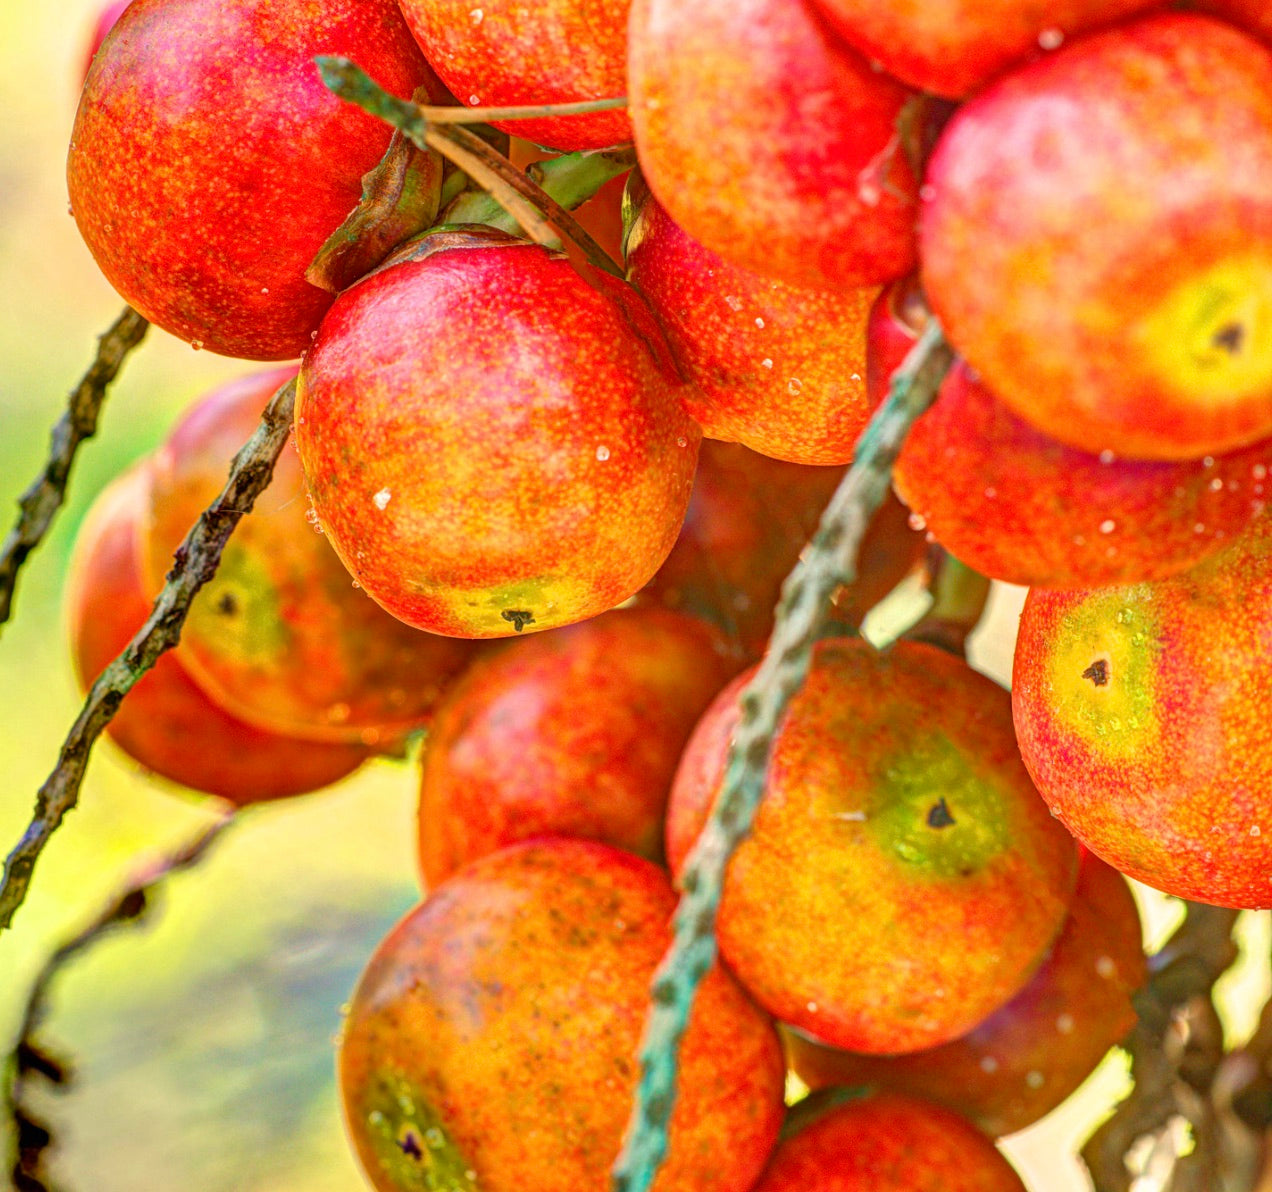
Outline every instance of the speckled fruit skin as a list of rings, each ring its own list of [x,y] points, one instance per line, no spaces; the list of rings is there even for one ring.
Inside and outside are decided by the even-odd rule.
[[[1025,1192],[1024,1184],[990,1141],[964,1119],[946,1109],[918,1099],[894,1094],[880,1094],[839,1106],[783,1140],[754,1192]]]
[[[994,1138],[1029,1127],[1063,1102],[1092,1072],[1110,1048],[1121,1041],[1137,1020],[1132,998],[1147,976],[1139,914],[1127,883],[1117,871],[1084,850],[1069,918],[1043,966],[1018,995],[963,1037],[937,1048],[898,1057],[867,1056],[829,1048],[792,1031],[784,1034],[790,1066],[810,1088],[873,1086],[932,1100],[962,1114]]]
[[[895,124],[910,93],[847,47],[840,47],[803,4],[777,0],[634,0],[630,25],[628,94],[639,159],[650,188],[677,223],[700,243],[742,268],[800,286],[847,289],[883,283],[910,270],[915,257],[916,183],[896,136]]]
[[[323,741],[352,741],[389,749],[427,722],[440,696],[474,656],[473,645],[406,627],[355,587],[339,558],[307,519],[309,505],[298,456],[289,445],[282,454],[270,485],[227,543],[217,573],[194,598],[182,635],[182,654],[190,673],[214,701],[243,719],[276,732]],[[253,374],[215,389],[187,411],[155,455],[141,556],[147,582],[157,591],[188,528],[223,487],[231,458],[258,426],[262,410],[275,390],[296,375],[294,366]]]
[[[355,770],[369,752],[354,745],[320,744],[261,731],[217,708],[188,676],[179,661],[181,647],[166,654],[136,683],[105,731],[126,754],[152,773],[192,790],[218,796],[240,805],[303,793],[329,785]],[[143,584],[139,563],[139,532],[148,502],[149,468],[140,466],[118,478],[100,494],[81,527],[74,551],[65,599],[73,659],[81,687],[87,688],[104,668],[119,655],[149,615],[153,598]]]
[[[899,0],[883,5],[874,0],[814,0],[814,4],[850,44],[897,78],[916,88],[953,99],[963,98],[1010,67],[1055,46],[1068,37],[1157,5],[1160,0]]]
[[[120,16],[132,0],[112,0],[112,2],[103,5],[99,11],[89,38],[87,51],[84,58],[81,82],[86,77],[94,56],[109,32],[117,22]]]
[[[500,239],[479,247],[450,247],[392,265],[345,292],[325,320],[301,371],[296,438],[313,501],[330,541],[367,592],[398,618],[427,630],[456,636],[493,637],[557,627],[601,613],[630,597],[651,577],[673,546],[688,504],[701,433],[680,406],[681,383],[649,312],[630,286],[594,271],[586,281],[565,258],[534,245]]]
[[[554,838],[513,846],[470,865],[437,889],[381,943],[360,981],[344,1028],[339,1075],[347,1122],[364,1169],[378,1192],[471,1187],[487,1192],[605,1192],[625,1129],[638,1077],[637,1051],[654,970],[668,944],[675,897],[663,871],[641,858],[595,843]],[[783,1114],[784,1065],[775,1030],[732,978],[719,966],[709,973],[698,994],[680,1055],[677,1099],[671,1122],[669,1156],[653,1185],[656,1192],[749,1192],[774,1145]]]
[[[584,623],[512,643],[472,666],[440,708],[424,750],[419,811],[420,862],[428,885],[436,885],[466,863],[522,839],[547,834],[595,839],[661,862],[666,803],[681,752],[699,716],[739,667],[719,632],[698,619],[655,607],[612,611]]]
[[[1272,740],[1266,730],[1267,709],[1272,699],[1272,519],[1264,516],[1226,549],[1178,576],[1158,582],[1091,590],[1029,592],[1022,617],[1014,662],[1013,708],[1022,755],[1046,801],[1076,836],[1121,872],[1166,892],[1201,902],[1238,907],[1272,906],[1272,811],[1266,794],[1272,782]]]
[[[1210,458],[1182,461],[1127,460],[1070,447],[1037,430],[1006,407],[958,359],[942,384],[938,402],[911,430],[892,474],[897,492],[949,552],[984,575],[1016,584],[1044,587],[1088,587],[1163,578],[1184,569],[1224,546],[1265,508],[1265,482],[1272,465],[1272,440]],[[889,377],[917,340],[905,285],[897,284],[885,291],[871,312],[868,387],[873,407],[886,395]]]
[[[707,438],[739,443],[766,456],[807,465],[849,464],[868,412],[865,383],[866,321],[876,290],[837,291],[794,287],[733,266],[686,234],[647,191],[640,196],[627,241],[627,276],[650,303],[679,363],[695,387],[685,404]]]
[[[1015,750],[1008,693],[937,648],[902,641],[882,656],[858,638],[820,643],[804,688],[794,697],[774,739],[765,792],[752,832],[730,862],[717,929],[721,955],[755,998],[779,1019],[838,1047],[874,1053],[899,1053],[937,1045],[964,1033],[1014,996],[1032,976],[1061,927],[1076,880],[1077,848],[1039,799]],[[721,786],[728,743],[738,718],[738,697],[749,673],[724,690],[699,723],[677,773],[668,815],[667,848],[672,870],[678,874]]]
[[[461,103],[470,106],[515,106],[566,103],[621,97],[626,93],[625,75],[629,0],[541,0],[530,6],[519,0],[482,0],[480,7],[469,0],[401,0],[402,11],[428,61]],[[625,109],[583,115],[495,122],[495,126],[513,135],[559,150],[596,149],[632,140],[631,124]]]
[[[822,513],[843,476],[843,469],[788,464],[738,446],[704,439],[693,492],[682,531],[670,555],[640,596],[696,615],[722,627],[737,654],[747,661],[759,660],[772,629],[781,586],[816,529]],[[854,625],[905,576],[927,549],[923,535],[909,528],[907,509],[889,494],[867,530],[858,565],[860,577],[836,599],[836,616]]]
[[[390,128],[327,90],[312,59],[322,53],[350,56],[390,91],[405,98],[425,83],[440,100],[444,93],[424,62],[393,0],[334,5],[313,0],[135,0],[123,14],[92,63],[72,134],[67,170],[71,205],[81,233],[108,280],[130,304],[161,328],[194,345],[225,355],[265,361],[299,357],[332,298],[302,276],[315,254],[359,201],[362,175],[374,167],[389,144]]]
[[[1189,459],[1240,447],[1272,435],[1272,52],[1230,26],[1193,14],[1163,14],[1077,40],[1045,58],[1013,72],[959,109],[944,131],[928,164],[921,232],[923,286],[950,340],[995,394],[1017,413],[1055,438],[1098,455],[1105,450],[1136,458]]]

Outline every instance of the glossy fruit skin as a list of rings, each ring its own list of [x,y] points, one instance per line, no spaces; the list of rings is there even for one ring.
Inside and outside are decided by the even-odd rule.
[[[962,361],[957,359],[941,386],[938,402],[915,424],[892,471],[896,491],[950,553],[986,576],[1012,583],[1040,587],[1088,587],[1163,578],[1187,568],[1225,545],[1265,508],[1265,482],[1272,465],[1272,440],[1204,459],[1180,461],[1131,460],[1085,452],[1038,431],[1000,402]],[[884,291],[871,312],[868,385],[872,406],[882,401],[890,378],[918,337],[907,316],[907,287],[900,282]]]
[[[630,25],[628,95],[640,165],[651,189],[678,225],[703,245],[744,269],[800,286],[847,289],[882,283],[909,271],[915,258],[914,223],[918,208],[916,182],[895,135],[896,120],[911,93],[835,40],[803,4],[776,0],[634,0]]]
[[[688,504],[700,435],[679,404],[682,385],[668,357],[658,358],[659,332],[635,291],[605,274],[584,279],[565,258],[528,243],[500,240],[486,246],[445,249],[380,271],[340,296],[302,367],[297,404],[297,444],[320,523],[353,576],[395,617],[435,633],[488,638],[551,628],[594,616],[626,600],[648,580],[671,549]]]
[[[445,700],[430,731],[423,756],[419,818],[420,859],[428,886],[436,885],[470,861],[523,839],[546,834],[596,839],[661,863],[666,803],[681,751],[700,714],[739,667],[719,633],[695,618],[654,607],[615,610],[578,625],[516,641],[474,664]]]
[[[166,653],[134,686],[105,730],[118,746],[145,769],[178,785],[241,805],[304,793],[329,785],[357,769],[369,751],[354,745],[316,743],[265,732],[224,712],[205,695],[181,667],[180,649]],[[148,501],[149,467],[142,464],[120,477],[100,494],[81,527],[72,560],[66,598],[72,655],[81,687],[87,687],[122,651],[150,614],[153,592],[142,583],[139,536]]]
[[[362,176],[375,166],[390,142],[390,127],[327,91],[312,60],[322,53],[350,56],[392,93],[408,98],[422,84],[442,95],[392,0],[336,6],[312,0],[228,0],[210,5],[197,0],[136,0],[122,15],[89,72],[72,137],[67,169],[71,203],[80,231],[106,277],[122,296],[155,324],[187,342],[220,354],[256,360],[282,360],[300,356],[333,296],[304,280],[304,272],[322,244],[359,202]]]
[[[1146,965],[1138,910],[1125,879],[1115,870],[1084,849],[1069,917],[1042,967],[1016,997],[962,1037],[937,1048],[896,1057],[870,1056],[833,1049],[790,1030],[784,1036],[791,1067],[810,1088],[871,1086],[931,1100],[965,1116],[991,1137],[1001,1137],[1032,1125],[1064,1101],[1135,1024],[1137,1015],[1131,997],[1146,981]]]
[[[992,1143],[964,1119],[949,1110],[914,1097],[881,1093],[839,1105],[783,1140],[754,1192],[1025,1192],[1023,1183]]]
[[[530,8],[516,0],[483,0],[479,7],[467,0],[401,0],[402,11],[428,61],[462,105],[487,107],[558,104],[624,96],[629,0],[541,0]],[[567,151],[601,148],[632,140],[631,125],[625,110],[621,109],[584,115],[494,122],[497,128],[540,145]]]
[[[830,639],[818,645],[806,684],[793,699],[774,739],[764,796],[751,832],[730,861],[717,929],[721,955],[756,999],[779,1019],[836,1046],[875,1053],[899,1053],[937,1045],[964,1033],[1015,995],[1031,977],[1063,924],[1077,873],[1076,847],[1034,791],[1015,748],[1007,693],[935,647],[902,641],[882,656],[860,639]],[[667,858],[678,875],[720,789],[729,740],[739,717],[738,698],[749,673],[726,688],[698,724],[677,774],[668,815]]]
[[[1023,611],[1014,662],[1013,709],[1021,751],[1041,793],[1068,828],[1087,846],[1126,875],[1180,897],[1229,907],[1272,906],[1272,820],[1266,794],[1272,779],[1272,744],[1266,731],[1266,711],[1272,692],[1267,642],[1272,639],[1272,519],[1264,516],[1223,551],[1180,575],[1154,583],[1091,590],[1031,591]]]
[[[298,456],[289,445],[276,465],[272,482],[226,544],[218,571],[193,600],[181,641],[187,669],[214,701],[259,727],[319,741],[349,741],[391,749],[428,721],[439,698],[475,655],[472,644],[421,632],[390,616],[355,587],[339,558],[310,522],[309,503]],[[141,556],[147,581],[157,591],[187,530],[224,485],[231,458],[258,426],[263,409],[276,389],[296,376],[294,365],[250,375],[212,390],[187,411],[155,455]]]
[[[675,897],[663,872],[644,859],[593,842],[545,838],[493,853],[460,871],[403,920],[381,944],[359,982],[344,1029],[338,1071],[348,1127],[371,1185],[382,1192],[432,1187],[477,1187],[486,1192],[604,1192],[622,1140],[638,1075],[636,1055],[654,970],[667,944]],[[714,968],[701,986],[682,1049],[668,1160],[653,1185],[657,1192],[749,1192],[775,1141],[783,1113],[784,1065],[773,1026],[721,967]],[[427,1182],[453,1171],[455,1183]]]
[[[1091,453],[1155,459],[1188,459],[1235,449],[1272,434],[1272,117],[1272,52],[1229,26],[1194,14],[1173,13],[1143,19],[1078,40],[1004,78],[957,110],[928,163],[921,231],[923,287],[951,342],[1001,400],[1042,431]]]
[[[815,0],[814,4],[850,44],[899,79],[916,88],[953,99],[962,99],[1011,67],[1061,43],[1066,38],[1156,5],[1156,0],[987,0],[904,0],[886,5],[870,0]]]
[[[733,266],[682,231],[648,192],[637,208],[627,239],[627,277],[648,300],[686,376],[695,384],[685,404],[707,438],[739,443],[763,455],[805,465],[848,465],[866,419],[866,321],[876,290],[843,291],[795,287]]]

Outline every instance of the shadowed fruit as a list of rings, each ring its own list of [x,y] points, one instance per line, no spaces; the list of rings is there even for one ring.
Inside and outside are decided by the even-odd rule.
[[[221,354],[260,361],[299,357],[333,296],[303,278],[312,258],[361,198],[361,180],[387,149],[392,129],[326,90],[312,59],[321,53],[350,56],[391,92],[405,98],[425,83],[440,102],[444,94],[420,54],[393,0],[364,0],[356,5],[330,5],[311,0],[150,0],[127,7],[91,66],[73,131],[68,162],[69,199],[79,228],[103,273],[123,297],[156,325],[191,344]]]
[[[838,43],[804,4],[780,0],[634,0],[631,17],[628,80],[631,116],[641,167],[650,188],[678,225],[697,241],[744,269],[801,286],[849,289],[881,283],[909,271],[915,258],[916,183],[902,148],[897,123],[910,92]]]
[[[360,980],[343,1032],[338,1070],[346,1120],[365,1171],[378,1192],[474,1188],[487,1192],[606,1192],[638,1082],[637,1051],[655,967],[669,943],[675,896],[663,872],[647,861],[604,845],[558,838],[520,844],[476,861],[439,887],[383,940]],[[774,1028],[724,969],[715,967],[701,986],[682,1046],[667,1161],[653,1184],[654,1192],[749,1192],[777,1137],[783,1111],[784,1064]]]
[[[937,403],[916,422],[892,472],[897,491],[935,537],[956,557],[983,574],[1012,583],[1044,587],[1081,587],[1162,578],[1189,567],[1226,544],[1263,510],[1265,481],[1272,464],[1272,440],[1204,459],[1177,461],[1129,460],[1070,447],[1037,430],[1001,403],[959,359],[944,379]],[[882,402],[890,376],[916,341],[924,319],[903,283],[885,291],[871,313],[868,381],[872,404]]]
[[[1190,13],[1153,16],[1077,40],[1006,77],[956,111],[928,163],[921,234],[923,287],[952,344],[1002,401],[1041,430],[1084,451],[1157,459],[1196,459],[1272,436],[1272,52],[1230,26]]]
[[[415,630],[387,614],[355,586],[338,557],[309,521],[309,504],[297,454],[288,446],[278,461],[272,482],[226,544],[218,571],[194,599],[182,636],[182,653],[191,674],[217,703],[250,722],[289,735],[391,747],[427,721],[443,691],[472,659],[472,645]],[[231,458],[256,428],[272,392],[295,375],[294,366],[255,374],[213,390],[186,413],[155,456],[141,558],[148,582],[158,588],[187,529],[223,487]]]
[[[317,790],[351,773],[369,754],[359,746],[306,741],[262,731],[219,709],[184,672],[178,650],[166,653],[134,686],[105,730],[120,748],[147,770],[182,786],[242,805]],[[73,556],[66,598],[73,656],[81,687],[86,687],[119,655],[150,614],[152,598],[143,584],[138,558],[140,525],[147,511],[149,477],[148,464],[124,474],[100,494],[81,527]]]
[[[591,838],[661,862],[666,803],[681,751],[700,714],[739,667],[717,630],[694,618],[656,607],[615,610],[581,624],[513,643],[474,664],[440,707],[425,746],[419,813],[420,858],[427,882],[433,886],[470,861],[525,838],[548,834]]]
[[[1173,895],[1234,908],[1272,906],[1272,811],[1266,795],[1272,783],[1272,740],[1265,729],[1272,690],[1268,643],[1272,638],[1272,521],[1265,515],[1223,551],[1171,579],[1125,587],[1068,591],[1031,591],[1024,607],[1015,655],[1013,689],[1015,725],[1024,759],[1046,801],[1076,836],[1121,872]]]
[[[793,699],[774,739],[764,794],[752,831],[730,862],[717,929],[721,954],[749,991],[778,1018],[836,1046],[892,1054],[937,1045],[964,1033],[1019,992],[1042,961],[1066,915],[1078,865],[1075,846],[1038,797],[1015,749],[1008,694],[952,656],[932,647],[902,641],[882,656],[858,638],[821,642],[806,683]],[[667,851],[674,872],[679,873],[721,787],[729,741],[739,717],[738,698],[748,674],[723,691],[694,732],[677,775],[668,814]]]
[[[1088,1077],[1110,1048],[1121,1041],[1137,1020],[1131,998],[1147,977],[1139,915],[1128,885],[1120,874],[1087,850],[1082,856],[1077,886],[1065,924],[1044,964],[1019,994],[965,1035],[938,1048],[895,1057],[868,1056],[830,1048],[791,1030],[784,1035],[791,1067],[810,1088],[873,1086],[930,1099],[964,1115],[994,1138],[1026,1128],[1058,1106]]]
[[[629,598],[652,576],[675,542],[689,499],[701,433],[680,407],[680,383],[652,317],[634,289],[591,269],[585,279],[565,257],[493,232],[482,240],[434,235],[420,248],[343,293],[327,317],[302,368],[297,404],[297,443],[320,523],[352,574],[378,602],[400,619],[435,633],[491,638],[552,628],[599,614]]]

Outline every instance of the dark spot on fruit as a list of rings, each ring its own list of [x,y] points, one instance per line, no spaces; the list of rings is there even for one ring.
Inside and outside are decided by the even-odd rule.
[[[217,612],[226,616],[233,616],[237,614],[238,610],[238,604],[234,596],[231,593],[227,592],[221,596],[217,602],[216,607]]]
[[[398,1140],[397,1145],[405,1155],[418,1160],[423,1158],[423,1152],[413,1131],[408,1130],[403,1138]]]
[[[532,612],[527,610],[504,610],[501,614],[502,619],[511,623],[517,633],[522,632],[526,625],[535,623],[535,618]]]
[[[1082,672],[1082,677],[1091,680],[1096,687],[1108,685],[1108,664],[1106,659],[1097,659]]]
[[[1214,334],[1212,342],[1215,347],[1222,348],[1234,355],[1240,353],[1244,345],[1245,337],[1245,327],[1241,324],[1236,322],[1225,325]]]
[[[936,804],[932,806],[927,815],[927,823],[930,827],[939,829],[954,825],[956,822],[944,797],[941,797]]]

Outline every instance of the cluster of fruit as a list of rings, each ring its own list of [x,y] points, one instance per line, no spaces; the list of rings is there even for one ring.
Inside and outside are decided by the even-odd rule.
[[[134,0],[93,58],[73,136],[68,172],[74,217],[107,277],[143,315],[197,347],[253,361],[302,360],[209,396],[101,503],[82,540],[72,600],[79,666],[88,679],[136,629],[185,527],[209,498],[270,392],[296,378],[295,447],[192,608],[181,646],[137,686],[111,731],[141,763],[180,782],[242,802],[316,788],[426,726],[419,851],[430,894],[377,949],[352,1003],[339,1058],[350,1135],[376,1188],[600,1188],[619,1148],[637,1076],[634,1055],[678,875],[720,789],[743,686],[773,624],[770,608],[888,379],[934,314],[959,355],[895,471],[901,506],[885,507],[838,619],[849,628],[937,542],[984,575],[1030,585],[1012,697],[942,650],[905,641],[881,656],[850,632],[824,641],[773,742],[764,804],[729,869],[718,926],[721,959],[694,1004],[660,1189],[1019,1189],[988,1139],[1026,1126],[1063,1100],[1128,1029],[1144,967],[1137,913],[1119,870],[1178,895],[1243,907],[1272,903],[1272,825],[1264,806],[1272,758],[1258,721],[1272,688],[1264,486],[1272,451],[1272,55],[1267,18],[1240,0],[1208,0],[1204,16],[1151,0],[906,4],[864,0],[556,0],[537,7],[475,0]],[[626,187],[620,266],[473,223],[472,171],[405,141],[325,88],[314,58],[351,58],[396,97],[482,109],[488,148],[515,133],[586,170],[590,152],[634,139],[641,171]],[[892,1089],[866,1098],[815,1097],[778,1142],[787,1062],[810,1085]],[[628,111],[541,109],[629,94]]]

